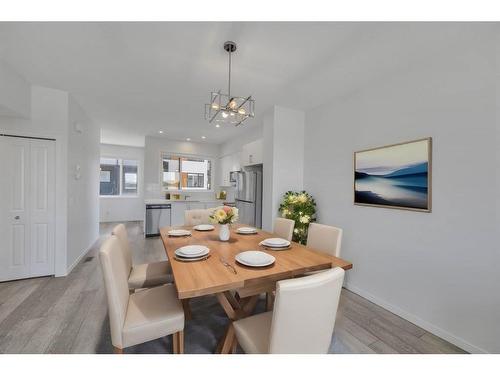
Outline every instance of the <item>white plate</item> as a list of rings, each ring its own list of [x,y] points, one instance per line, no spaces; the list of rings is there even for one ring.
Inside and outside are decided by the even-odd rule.
[[[190,258],[180,257],[176,255],[175,256],[174,258],[178,261],[183,262],[192,262],[204,260],[209,258],[211,256],[208,254],[206,255],[194,258]]]
[[[202,224],[194,226],[194,229],[198,231],[210,231],[215,229],[215,227],[213,225],[209,224]]]
[[[264,252],[251,250],[252,251],[245,251],[240,253],[235,256],[235,260],[240,263],[247,266],[254,267],[262,267],[270,265],[275,262],[275,257]]]
[[[187,230],[181,229],[176,229],[168,231],[168,235],[171,236],[187,236],[191,235],[191,232]]]
[[[207,255],[210,251],[208,247],[199,245],[189,245],[176,249],[175,251],[175,255],[185,258],[192,258],[201,257]]]
[[[237,231],[238,233],[249,234],[257,233],[257,229],[256,228],[248,227],[240,227],[242,228],[238,228]]]
[[[287,247],[290,245],[290,241],[280,238],[269,238],[264,240],[259,244],[270,247]]]

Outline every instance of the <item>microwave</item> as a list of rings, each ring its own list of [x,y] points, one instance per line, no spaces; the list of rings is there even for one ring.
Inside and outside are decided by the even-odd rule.
[[[232,186],[236,186],[237,182],[237,174],[241,172],[238,171],[231,171],[230,173],[229,180]]]

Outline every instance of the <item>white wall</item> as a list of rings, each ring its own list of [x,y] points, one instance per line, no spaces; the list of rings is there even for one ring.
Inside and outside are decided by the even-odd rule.
[[[480,32],[470,38],[444,45],[441,52],[430,57],[425,64],[409,68],[391,77],[386,77],[345,97],[326,104],[306,114],[304,186],[317,200],[319,222],[338,226],[344,229],[342,257],[353,262],[354,268],[347,273],[347,287],[360,294],[467,350],[475,352],[500,352],[500,274],[498,267],[500,260],[497,231],[500,223],[496,219],[494,197],[498,197],[499,186],[495,176],[498,148],[498,128],[495,124],[494,47],[492,33]],[[426,213],[357,206],[353,206],[353,152],[359,150],[428,136],[433,137],[433,213]]]
[[[100,129],[87,115],[73,97],[69,94],[68,111],[68,155],[67,160],[68,182],[67,186],[68,196],[67,268],[71,270],[97,239],[99,234],[99,200],[98,196],[99,166],[99,155]]]
[[[164,194],[160,192],[160,160],[162,152],[201,156],[210,158],[213,162],[212,167],[212,180],[213,192],[202,192],[190,191],[182,194],[188,195],[193,199],[211,199],[215,198],[214,192],[217,190],[217,161],[219,153],[219,145],[215,144],[206,143],[175,141],[160,137],[146,137],[145,143],[144,170],[144,194],[145,198],[163,198]]]
[[[138,192],[137,196],[131,197],[124,196],[120,197],[100,197],[100,222],[107,222],[139,221],[144,220],[145,209],[144,200],[144,148],[140,147],[131,147],[105,144],[101,144],[100,150],[102,157],[112,157],[139,161],[138,178]]]
[[[67,145],[68,127],[68,94],[62,91],[38,86],[32,86],[30,92],[30,119],[18,119],[11,117],[0,117],[0,130],[10,134],[27,136],[56,138],[56,239],[55,264],[55,272],[57,276],[65,275],[67,270],[67,157],[68,149]]]
[[[304,112],[275,105],[272,112],[264,115],[264,149],[263,178],[263,229],[272,231],[274,219],[278,216],[279,205],[284,193],[290,190],[299,191],[303,189],[304,153]]]
[[[241,150],[244,145],[249,143],[263,138],[263,124],[257,124],[251,123],[245,130],[238,134],[238,136],[231,139],[225,142],[220,145],[219,157],[232,154]]]
[[[31,86],[29,101],[31,105],[29,119],[0,116],[0,131],[17,135],[52,138],[56,139],[56,235],[55,272],[56,276],[64,276],[69,272],[76,259],[84,254],[98,237],[98,217],[96,213],[98,209],[97,191],[98,169],[94,162],[99,155],[98,146],[99,138],[94,136],[100,132],[94,126],[89,124],[89,120],[67,92],[38,86]],[[87,130],[81,137],[74,134],[73,121],[69,119],[79,119]],[[78,162],[81,166],[82,178],[76,182],[73,178],[73,167]]]
[[[31,92],[31,88],[30,84],[5,62],[0,61],[0,116],[17,116],[29,118],[31,113],[30,102]]]

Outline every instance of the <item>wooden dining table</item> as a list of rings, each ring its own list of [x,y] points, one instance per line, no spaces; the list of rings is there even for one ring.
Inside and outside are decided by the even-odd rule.
[[[347,261],[307,247],[293,241],[289,250],[271,250],[259,245],[262,240],[276,236],[271,233],[258,229],[257,234],[240,234],[235,230],[242,225],[232,224],[230,240],[222,243],[219,239],[218,225],[213,231],[198,231],[190,227],[175,227],[175,229],[186,229],[191,231],[191,236],[179,237],[172,237],[167,234],[173,227],[164,227],[160,229],[161,238],[165,248],[166,254],[171,264],[173,276],[179,299],[181,299],[188,316],[189,312],[188,300],[192,298],[209,295],[215,295],[230,320],[234,321],[251,315],[261,293],[271,293],[275,288],[277,281],[296,277],[309,272],[338,267],[348,270],[352,268],[352,263]],[[238,253],[248,250],[261,250],[275,257],[275,262],[270,266],[257,268],[245,266],[235,261],[235,257]],[[175,259],[175,250],[185,245],[202,245],[210,248],[210,256],[204,260],[193,262],[183,262]],[[234,336],[233,324],[229,324],[225,334],[218,347],[217,351],[221,353],[229,353],[234,351],[236,343]],[[228,262],[232,267],[223,264]]]

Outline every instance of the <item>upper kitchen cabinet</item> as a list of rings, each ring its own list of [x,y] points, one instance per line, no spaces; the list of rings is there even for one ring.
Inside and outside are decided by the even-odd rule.
[[[237,171],[241,170],[240,158],[240,151],[232,154],[226,155],[220,158],[219,159],[219,186],[231,186],[230,177],[230,172]]]
[[[248,166],[255,165],[263,163],[263,139],[257,140],[244,145],[242,149],[240,161],[242,166]]]

